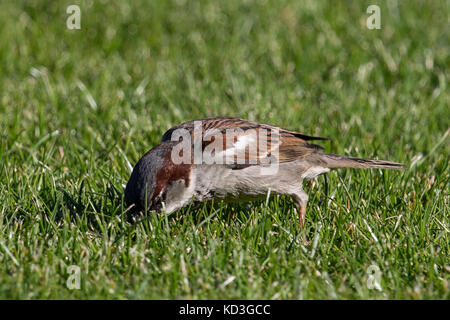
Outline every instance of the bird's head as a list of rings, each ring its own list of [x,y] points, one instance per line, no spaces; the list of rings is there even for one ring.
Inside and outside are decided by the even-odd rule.
[[[170,141],[164,141],[146,153],[138,162],[134,168],[130,178],[125,189],[125,200],[128,207],[133,206],[129,211],[131,216],[144,212],[149,212],[153,211],[160,212],[164,209],[164,204],[171,199],[166,199],[167,192],[171,189],[175,182],[183,181],[186,187],[189,183],[189,175],[191,166],[187,164],[174,164],[171,158],[173,147],[177,142]]]

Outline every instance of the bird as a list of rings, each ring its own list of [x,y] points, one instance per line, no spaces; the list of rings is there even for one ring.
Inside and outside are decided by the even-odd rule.
[[[300,230],[305,225],[306,209],[309,197],[302,187],[303,181],[313,179],[334,169],[347,168],[378,169],[405,169],[403,164],[385,160],[367,159],[321,152],[324,148],[310,142],[320,140],[330,140],[326,138],[311,136],[272,125],[233,117],[215,117],[188,121],[175,126],[164,133],[159,144],[143,155],[134,167],[124,192],[125,201],[131,212],[147,213],[152,212],[169,214],[189,205],[215,201],[234,202],[260,200],[274,194],[291,196],[295,204],[294,210],[297,211]]]

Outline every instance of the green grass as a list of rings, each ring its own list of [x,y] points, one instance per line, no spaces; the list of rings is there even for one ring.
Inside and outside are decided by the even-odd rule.
[[[449,299],[450,260],[449,255],[449,84],[450,46],[448,1],[390,1],[390,6],[384,1],[175,1],[2,1],[0,5],[0,206],[0,298],[75,298],[142,299],[153,298],[324,299]],[[154,216],[133,227],[124,218],[123,189],[130,175],[128,162],[134,165],[146,151],[157,144],[162,134],[171,126],[190,119],[221,115],[236,116],[273,124],[310,134],[332,137],[332,141],[323,144],[328,152],[405,162],[409,168],[406,172],[350,170],[336,171],[305,185],[310,197],[306,227],[299,231],[292,199],[275,196],[268,201],[235,205],[219,205],[218,210],[186,208],[168,217]],[[66,6],[75,3],[81,6],[81,30],[66,29]],[[381,5],[381,30],[368,30],[365,25],[367,5]],[[66,285],[71,264],[81,268],[81,290],[70,290]],[[367,287],[370,265],[379,267],[381,291]],[[313,242],[308,247],[302,240],[305,236]]]

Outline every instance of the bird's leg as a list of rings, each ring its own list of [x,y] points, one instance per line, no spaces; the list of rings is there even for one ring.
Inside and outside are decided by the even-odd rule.
[[[306,208],[308,200],[308,195],[302,190],[301,190],[296,193],[293,196],[295,202],[297,207],[299,218],[299,224],[301,230],[304,226],[306,213]]]
[[[300,229],[302,229],[305,222],[306,208],[307,207],[299,203],[298,207],[299,221],[299,225]]]

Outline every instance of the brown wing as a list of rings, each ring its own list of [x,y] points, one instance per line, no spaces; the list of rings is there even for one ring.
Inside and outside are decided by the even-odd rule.
[[[171,140],[173,132],[179,129],[187,130],[191,135],[191,140],[196,136],[202,135],[202,151],[210,149],[210,144],[215,142],[217,147],[221,145],[220,151],[225,163],[235,168],[242,168],[252,165],[267,163],[268,159],[279,161],[280,163],[293,161],[304,157],[323,148],[307,142],[309,140],[329,140],[326,138],[309,136],[293,131],[270,125],[237,118],[226,117],[199,119],[183,123],[168,130],[163,136],[161,142]]]
[[[243,119],[230,117],[216,117],[212,118],[206,118],[195,120],[188,121],[173,127],[164,133],[161,141],[171,140],[171,135],[174,130],[183,128],[189,130],[189,131],[193,130],[195,121],[202,121],[204,129],[219,128],[240,128],[244,130],[258,127],[268,129],[272,128],[276,128],[282,132],[299,138],[307,141],[312,140],[329,140],[328,138],[311,136],[303,134],[298,132],[267,124],[261,123],[256,122]]]

